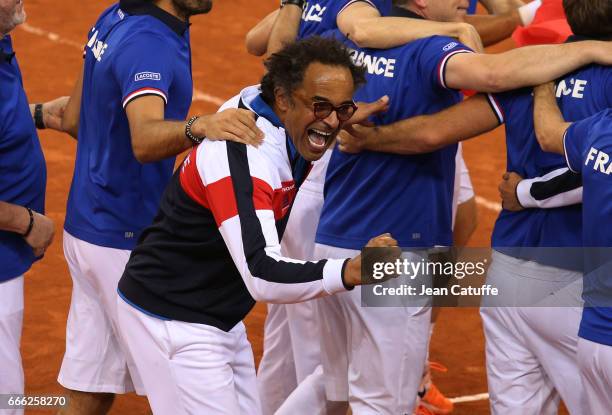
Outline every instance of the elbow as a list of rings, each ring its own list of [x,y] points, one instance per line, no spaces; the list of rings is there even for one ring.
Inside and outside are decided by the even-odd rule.
[[[486,70],[483,79],[483,84],[484,88],[479,92],[483,92],[496,93],[503,92],[507,90],[513,88],[507,84],[507,79],[511,79],[510,75],[505,73],[505,71],[500,68],[493,67]]]
[[[536,116],[535,120],[535,125],[534,132],[539,145],[544,152],[551,152],[554,150],[552,145],[553,141],[552,140],[552,136],[551,132],[540,126]]]
[[[69,117],[64,116],[62,119],[61,124],[61,130],[67,133],[73,137],[76,138],[78,134],[78,119],[76,119]]]
[[[249,54],[254,56],[258,56],[259,57],[264,55],[266,51],[266,49],[259,44],[247,34],[247,36],[245,42],[246,49]]]
[[[487,55],[485,59],[480,59],[477,66],[472,67],[472,77],[476,80],[476,84],[471,88],[479,92],[490,93],[497,93],[513,88],[508,82],[509,79],[516,78],[516,74],[509,74],[507,68],[507,64],[501,61],[494,55]]]
[[[362,24],[358,21],[350,25],[346,34],[347,37],[360,48],[368,47],[373,46],[368,42],[371,37],[369,33],[367,24]]]
[[[254,286],[249,290],[250,294],[256,302],[271,303],[279,303],[278,299],[268,290],[263,289],[263,288],[258,286],[258,284],[254,284]]]
[[[543,133],[538,133],[536,134],[538,142],[541,148],[544,152],[554,152],[555,149],[553,145],[552,146],[552,141],[548,135]]]
[[[154,157],[150,153],[146,147],[146,146],[138,144],[142,140],[136,140],[132,137],[132,148],[134,156],[139,163],[143,164],[155,161]]]
[[[416,150],[418,154],[427,153],[435,151],[439,149],[444,146],[444,136],[440,128],[437,128],[434,126],[426,128],[422,129],[422,137]]]

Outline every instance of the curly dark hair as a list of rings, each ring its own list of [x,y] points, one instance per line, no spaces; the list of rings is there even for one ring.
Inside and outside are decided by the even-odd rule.
[[[275,102],[275,88],[280,88],[290,95],[302,84],[306,70],[310,64],[316,62],[327,65],[344,67],[349,69],[352,75],[353,81],[355,87],[365,83],[365,69],[360,66],[356,66],[351,58],[349,50],[339,41],[331,38],[325,38],[318,36],[313,36],[287,45],[278,52],[271,55],[264,63],[267,70],[261,81],[262,98],[270,105]]]
[[[563,0],[563,5],[567,18],[569,24],[574,34],[601,40],[612,40],[612,0]]]

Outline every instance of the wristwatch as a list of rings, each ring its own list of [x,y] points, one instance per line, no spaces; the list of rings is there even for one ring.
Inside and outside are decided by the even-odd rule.
[[[44,122],[43,113],[43,104],[38,103],[40,104],[35,104],[33,117],[35,125],[37,129],[45,129],[46,127]]]
[[[281,4],[280,6],[281,8],[285,6],[286,5],[295,5],[301,8],[303,8],[305,1],[303,0],[281,0]]]

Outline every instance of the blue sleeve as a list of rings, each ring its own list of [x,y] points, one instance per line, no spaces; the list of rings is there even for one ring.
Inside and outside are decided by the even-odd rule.
[[[586,156],[586,149],[590,147],[590,143],[592,139],[590,132],[593,124],[598,118],[596,115],[583,120],[572,123],[565,132],[564,139],[564,147],[566,160],[569,168],[576,173],[581,173],[584,159]]]
[[[340,1],[333,1],[331,2],[336,8],[335,12],[336,16],[341,12],[347,7],[353,3],[362,2],[366,3],[377,9],[382,16],[388,16],[391,11],[391,0],[344,0]]]
[[[524,88],[520,89],[498,93],[491,93],[487,94],[488,100],[501,125],[508,120],[511,120],[518,115],[512,115],[515,108],[518,110],[526,108],[527,104],[532,105],[532,88]]]
[[[167,39],[154,32],[140,32],[125,41],[121,46],[120,52],[114,56],[113,65],[114,74],[121,89],[122,97],[122,104],[124,108],[133,99],[146,95],[159,95],[167,105],[168,99],[168,92],[174,76],[173,62],[177,61],[176,57],[177,51],[173,50]]]
[[[455,55],[461,53],[472,53],[471,49],[452,38],[439,36],[434,36],[423,41],[419,55],[419,63],[420,79],[424,80],[427,84],[423,88],[429,87],[434,89],[441,88],[447,88],[445,81],[445,74],[447,62]]]
[[[468,10],[468,14],[475,14],[477,9],[478,0],[470,0]]]

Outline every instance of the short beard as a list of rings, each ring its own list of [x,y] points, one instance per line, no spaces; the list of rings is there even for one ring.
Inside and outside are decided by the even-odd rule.
[[[201,14],[205,14],[211,11],[212,7],[212,0],[171,0],[178,13],[183,17],[188,18],[191,16]]]
[[[21,13],[15,13],[6,20],[0,19],[0,37],[7,34],[13,30],[17,26],[24,23],[26,19],[26,14],[25,10]]]

